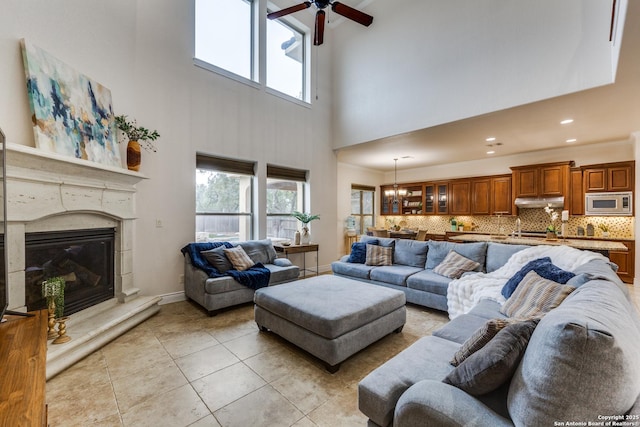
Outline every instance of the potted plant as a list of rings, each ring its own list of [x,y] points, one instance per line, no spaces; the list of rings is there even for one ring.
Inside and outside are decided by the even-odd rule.
[[[449,220],[449,222],[451,226],[451,231],[457,231],[457,221],[455,217],[451,217]]]
[[[605,223],[600,223],[598,226],[599,228],[602,232],[602,237],[609,237],[609,229],[608,225],[604,224]]]
[[[298,211],[294,211],[291,215],[301,222],[303,224],[301,233],[300,238],[300,244],[308,244],[310,241],[310,235],[308,225],[312,220],[320,219],[320,215],[314,215],[307,213],[303,213]]]
[[[547,235],[547,239],[556,239],[558,230],[555,224],[558,218],[558,213],[553,209],[552,209],[550,204],[544,208],[545,212],[549,215],[550,220],[550,224],[547,226],[546,231]]]
[[[126,135],[128,139],[127,152],[127,166],[129,170],[139,171],[141,160],[141,154],[140,147],[142,147],[149,151],[155,152],[156,148],[151,141],[154,141],[161,136],[156,130],[151,131],[144,127],[138,126],[135,120],[129,121],[126,115],[115,116],[116,127]]]
[[[64,298],[65,280],[61,277],[58,276],[49,278],[42,282],[41,295],[46,299],[48,311],[48,338],[52,339],[56,337],[55,328],[56,319],[62,318],[64,311]]]

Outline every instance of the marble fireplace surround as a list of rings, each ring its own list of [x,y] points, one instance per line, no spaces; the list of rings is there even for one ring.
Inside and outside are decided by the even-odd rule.
[[[8,292],[9,309],[25,309],[25,234],[33,232],[102,228],[115,228],[114,281],[115,297],[109,300],[72,315],[67,323],[67,331],[72,341],[59,345],[49,345],[47,357],[47,377],[48,379],[159,311],[160,297],[139,296],[139,290],[135,285],[133,270],[133,248],[136,184],[147,177],[139,173],[64,156],[17,144],[7,144],[6,150],[7,160],[6,177],[7,221],[6,240],[7,244]]]

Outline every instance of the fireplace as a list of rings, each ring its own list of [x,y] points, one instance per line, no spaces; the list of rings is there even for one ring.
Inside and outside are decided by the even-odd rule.
[[[46,308],[46,302],[41,295],[41,282],[51,277],[59,276],[65,279],[65,315],[69,315],[114,297],[114,251],[115,229],[111,228],[28,233],[25,237],[25,290],[26,306],[29,311]]]

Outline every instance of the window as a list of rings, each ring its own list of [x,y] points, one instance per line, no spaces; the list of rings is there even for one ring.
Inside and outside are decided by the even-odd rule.
[[[267,237],[275,241],[282,240],[293,240],[299,225],[297,220],[289,215],[294,211],[305,211],[304,200],[304,193],[307,171],[278,167],[280,166],[267,165]]]
[[[253,239],[253,212],[252,203],[253,195],[254,163],[221,158],[197,154],[196,159],[196,242],[219,241],[241,241]]]
[[[304,100],[305,86],[305,41],[304,34],[286,23],[280,19],[276,20],[267,20],[267,35],[266,40],[267,60],[267,86],[297,99]]]
[[[352,185],[351,196],[351,214],[355,219],[356,234],[365,234],[367,227],[372,227],[374,223],[374,202],[375,188],[366,186]]]
[[[253,8],[251,0],[195,0],[195,55],[197,59],[248,79],[253,79],[253,17]]]

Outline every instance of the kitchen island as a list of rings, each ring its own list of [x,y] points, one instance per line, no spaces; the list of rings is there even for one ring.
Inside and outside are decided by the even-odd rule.
[[[578,249],[589,250],[608,253],[610,251],[620,251],[625,252],[629,249],[622,242],[604,240],[560,238],[553,240],[536,237],[517,237],[482,234],[462,234],[464,235],[450,236],[448,239],[452,241],[465,242],[487,242],[491,241],[508,244],[525,245],[567,245]]]

